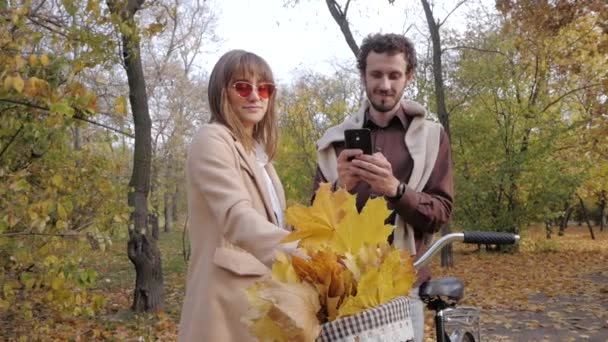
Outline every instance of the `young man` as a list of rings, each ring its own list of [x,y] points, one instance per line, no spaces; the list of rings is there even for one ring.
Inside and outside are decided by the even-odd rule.
[[[391,238],[393,244],[402,249],[409,250],[414,257],[422,255],[441,226],[450,220],[453,202],[453,186],[449,138],[440,124],[427,120],[426,111],[420,104],[402,99],[405,88],[413,78],[417,63],[415,50],[410,40],[398,34],[374,34],[364,39],[358,59],[358,66],[367,97],[358,113],[347,117],[344,122],[329,129],[317,143],[318,166],[314,184],[316,190],[321,182],[328,182],[357,194],[357,207],[360,211],[370,197],[384,196],[393,213],[386,221],[396,227]],[[422,341],[424,329],[423,305],[418,296],[418,285],[430,279],[430,270],[421,268],[411,297],[412,315],[416,341]],[[364,155],[362,150],[344,149],[344,130],[356,128],[370,128],[374,151],[373,155]]]

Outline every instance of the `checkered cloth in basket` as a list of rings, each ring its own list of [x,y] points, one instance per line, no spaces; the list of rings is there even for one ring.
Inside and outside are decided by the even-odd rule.
[[[410,315],[409,299],[406,297],[398,297],[386,303],[352,316],[347,317],[323,324],[317,342],[352,342],[379,341],[404,342],[413,340],[413,330]]]

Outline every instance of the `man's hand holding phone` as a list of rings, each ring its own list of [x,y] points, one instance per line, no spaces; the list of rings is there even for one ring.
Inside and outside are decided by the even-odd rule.
[[[371,133],[368,128],[347,130],[344,132],[346,149],[341,152],[338,158],[338,171],[340,184],[344,186],[347,190],[351,190],[358,182],[363,181],[369,184],[373,192],[379,194],[393,197],[400,182],[393,175],[391,165],[382,153],[373,153]]]
[[[338,185],[349,191],[353,189],[361,180],[356,174],[356,171],[351,161],[364,153],[371,154],[372,152],[372,142],[370,129],[364,128],[360,128],[358,129],[349,129],[344,132],[344,145],[345,149],[338,155]]]
[[[392,166],[382,153],[378,152],[370,156],[362,154],[351,162],[352,171],[357,178],[369,184],[373,192],[384,196],[393,197],[396,195],[397,188],[401,182],[395,178],[392,171]]]
[[[355,129],[345,130],[344,135],[345,149],[338,155],[338,167],[339,185],[349,191],[353,189],[361,179],[357,174],[357,170],[354,169],[354,165],[350,162],[354,159],[364,154],[372,154],[371,131],[365,127],[360,129]]]
[[[351,160],[363,154],[363,151],[359,149],[344,149],[339,155],[337,161],[338,179],[339,185],[349,191],[353,189],[361,179],[357,175],[357,171],[355,166],[353,166]]]

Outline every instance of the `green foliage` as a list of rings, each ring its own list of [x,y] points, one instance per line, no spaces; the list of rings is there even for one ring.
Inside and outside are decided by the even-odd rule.
[[[32,318],[34,308],[43,306],[50,309],[51,313],[60,316],[85,315],[91,317],[104,305],[104,298],[87,292],[95,284],[97,274],[94,270],[85,268],[81,263],[82,248],[73,248],[79,244],[57,237],[45,240],[39,239],[31,239],[26,242],[21,241],[11,244],[10,250],[4,252],[11,255],[10,259],[4,263],[4,269],[2,290],[3,300],[6,304],[11,304],[10,308],[6,308],[9,313],[28,319]],[[32,255],[31,243],[37,244],[36,252]]]
[[[581,101],[590,90],[602,94],[600,79],[604,76],[596,70],[607,70],[606,58],[598,58],[597,41],[603,39],[593,28],[597,24],[594,13],[583,14],[557,30],[547,33],[539,29],[536,35],[521,37],[519,26],[534,25],[529,22],[522,23],[513,18],[505,19],[505,26],[469,34],[465,45],[474,48],[461,51],[452,91],[454,103],[464,103],[451,117],[452,144],[455,163],[457,196],[456,219],[460,225],[477,229],[503,230],[517,232],[527,223],[555,218],[580,185],[590,178],[598,179],[586,170],[596,161],[590,161],[584,142],[593,133],[589,129],[590,112]],[[577,59],[578,68],[573,68],[569,59],[575,49],[578,56],[589,63]],[[590,28],[581,32],[581,26]]]
[[[126,163],[130,156],[128,151],[115,148],[112,135],[93,129],[87,130],[82,121],[94,116],[97,110],[97,95],[87,87],[83,72],[112,60],[113,44],[107,30],[108,18],[103,17],[99,7],[90,1],[83,7],[79,1],[65,1],[55,4],[32,5],[29,1],[0,15],[0,81],[0,234],[0,305],[12,317],[30,318],[41,306],[60,315],[93,315],[103,304],[103,298],[90,295],[87,290],[95,285],[96,273],[81,263],[85,240],[111,242],[111,232],[117,228],[124,229],[129,213],[123,193],[126,187]],[[55,30],[39,25],[41,17],[54,20]]]
[[[359,108],[359,97],[360,93],[359,82],[355,72],[349,71],[342,71],[329,76],[312,73],[301,75],[291,87],[282,92],[279,100],[280,124],[280,140],[276,166],[284,186],[287,198],[302,203],[308,203],[312,195],[313,181],[316,169],[316,142],[328,128],[341,122],[346,115],[356,112]]]

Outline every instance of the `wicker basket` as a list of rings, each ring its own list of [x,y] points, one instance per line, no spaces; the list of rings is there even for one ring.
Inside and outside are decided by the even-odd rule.
[[[321,342],[378,342],[383,341],[400,342],[413,341],[413,330],[410,315],[409,299],[406,297],[398,297],[389,302],[355,315],[335,320],[322,325],[320,334],[316,341]]]

